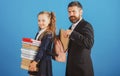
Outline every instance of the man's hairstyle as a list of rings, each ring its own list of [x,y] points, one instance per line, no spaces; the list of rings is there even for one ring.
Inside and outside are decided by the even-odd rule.
[[[69,3],[68,8],[74,6],[76,6],[82,9],[83,8],[80,2],[78,1],[73,1]]]

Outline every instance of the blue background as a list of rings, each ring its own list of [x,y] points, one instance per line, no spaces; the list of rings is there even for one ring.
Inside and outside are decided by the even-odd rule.
[[[21,52],[20,53],[21,44],[21,40],[23,37],[27,37],[34,38],[35,35],[38,30],[37,23],[37,14],[41,11],[45,10],[46,11],[52,11],[56,13],[57,21],[57,33],[60,28],[62,28],[67,29],[70,25],[71,24],[68,18],[67,7],[68,3],[73,0],[0,0],[0,76],[28,76],[27,71],[20,68],[20,64],[21,60],[20,56]],[[83,17],[93,25],[95,34],[95,43],[91,54],[93,62],[94,68],[95,76],[120,76],[120,48],[119,50],[120,44],[120,31],[119,33],[120,25],[120,9],[119,0],[78,0],[82,3],[84,11],[83,13]],[[55,61],[53,61],[53,75],[56,76],[64,76],[65,74],[65,63],[59,63]]]

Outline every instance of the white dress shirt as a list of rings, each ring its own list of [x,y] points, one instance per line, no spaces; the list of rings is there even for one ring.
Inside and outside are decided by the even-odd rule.
[[[74,30],[77,25],[82,19],[82,16],[76,23],[72,24],[71,30]]]

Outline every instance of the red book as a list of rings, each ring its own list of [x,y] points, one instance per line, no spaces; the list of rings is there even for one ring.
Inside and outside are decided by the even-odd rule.
[[[31,38],[22,38],[23,43],[24,42],[28,42],[32,43],[33,42]]]

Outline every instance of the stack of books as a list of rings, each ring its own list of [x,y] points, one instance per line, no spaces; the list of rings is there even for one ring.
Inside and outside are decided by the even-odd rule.
[[[37,52],[39,49],[39,47],[41,43],[41,41],[39,41],[29,38],[23,38],[22,41],[21,55],[22,60],[21,63],[21,68],[27,70],[29,69],[29,65],[33,59],[34,59],[36,54],[37,54]]]

